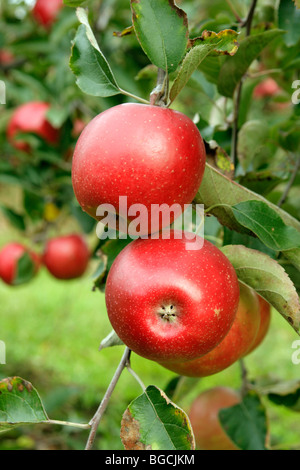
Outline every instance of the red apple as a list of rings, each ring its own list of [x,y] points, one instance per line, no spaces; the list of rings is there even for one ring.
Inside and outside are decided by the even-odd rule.
[[[196,445],[199,450],[238,450],[238,449],[226,434],[221,425],[218,415],[220,410],[234,406],[240,403],[241,398],[235,390],[225,387],[215,387],[200,394],[193,402],[189,412],[190,421],[195,435]]]
[[[0,64],[7,65],[11,64],[14,60],[15,58],[13,54],[9,51],[5,50],[0,50]]]
[[[22,258],[25,253],[28,253],[32,261],[34,271],[33,275],[38,271],[40,264],[40,257],[35,253],[31,251],[20,243],[13,242],[8,244],[1,249],[0,254],[0,277],[6,284],[11,285],[15,285],[17,275],[18,261]]]
[[[68,280],[77,278],[83,275],[87,268],[90,257],[89,249],[85,241],[80,235],[75,234],[73,235],[63,236],[54,238],[48,241],[46,245],[43,257],[43,262],[51,274],[57,279]]]
[[[8,124],[7,133],[8,138],[14,147],[20,150],[29,152],[30,148],[28,143],[16,139],[18,133],[33,133],[44,139],[48,143],[53,145],[57,143],[59,139],[59,131],[52,126],[48,121],[46,115],[50,107],[49,103],[41,102],[29,102],[16,108]]]
[[[171,233],[170,239],[136,239],[124,248],[115,260],[109,272],[106,285],[106,303],[109,319],[117,335],[128,347],[141,356],[158,362],[191,360],[207,353],[219,344],[228,332],[235,318],[239,301],[239,286],[235,270],[225,255],[211,243],[198,237],[194,240],[195,250],[189,250],[190,240],[188,234],[177,231]]]
[[[74,138],[78,138],[86,126],[86,122],[79,118],[76,118],[74,121],[73,126],[72,135]]]
[[[255,87],[254,92],[254,98],[258,99],[262,98],[271,97],[275,95],[280,91],[280,87],[279,86],[273,78],[270,77],[265,79]]]
[[[233,364],[247,353],[252,346],[258,334],[260,323],[260,311],[258,297],[256,293],[250,288],[240,283],[240,299],[237,314],[230,331],[220,344],[206,355],[191,361],[179,363],[175,363],[161,364],[166,368],[180,375],[194,377],[204,377],[212,375],[224,370]]]
[[[204,174],[206,153],[202,138],[195,124],[184,114],[170,109],[147,105],[128,103],[110,108],[99,115],[90,122],[79,137],[73,157],[72,177],[75,194],[83,210],[100,221],[102,217],[96,214],[98,205],[110,204],[127,227],[127,222],[135,219],[136,214],[130,215],[127,211],[119,207],[119,196],[127,197],[127,206],[131,207],[135,204],[143,204],[147,213],[141,216],[146,223],[147,229],[139,235],[159,230],[162,225],[161,221],[150,227],[151,204],[171,206],[176,203],[179,207],[175,215],[171,214],[169,225],[182,211],[183,204],[190,204],[198,190]],[[154,209],[158,214],[158,208]]]
[[[260,307],[260,325],[259,330],[254,343],[248,352],[247,355],[254,351],[263,341],[265,338],[269,330],[271,321],[271,305],[260,296],[258,294],[258,298]]]
[[[34,17],[38,23],[42,25],[47,28],[50,28],[55,21],[60,11],[63,6],[63,0],[37,0],[32,12]]]

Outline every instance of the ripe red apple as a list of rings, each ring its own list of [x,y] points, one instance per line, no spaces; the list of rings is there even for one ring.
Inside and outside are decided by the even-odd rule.
[[[72,135],[74,138],[78,138],[86,126],[86,124],[84,120],[79,118],[76,118],[74,121],[73,126]]]
[[[254,92],[254,98],[259,99],[269,97],[271,97],[275,95],[280,91],[280,87],[279,86],[273,78],[270,77],[265,79],[255,87]]]
[[[11,52],[4,49],[5,50],[0,50],[0,64],[7,65],[11,64],[14,60],[15,58],[13,54]]]
[[[184,114],[170,109],[140,104],[127,103],[113,107],[100,114],[90,122],[79,137],[73,157],[72,179],[75,194],[82,209],[99,221],[102,217],[96,214],[97,207],[102,204],[111,204],[120,218],[125,219],[125,225],[136,218],[136,214],[129,214],[119,206],[119,196],[127,196],[127,207],[143,203],[148,213],[141,215],[141,220],[146,221],[147,227],[146,234],[159,230],[163,224],[159,221],[151,228],[150,219],[151,204],[171,206],[178,203],[179,209],[171,218],[170,223],[181,213],[184,204],[190,204],[198,190],[204,174],[206,154],[202,138],[195,124]]]
[[[63,6],[63,0],[37,0],[32,12],[34,17],[38,23],[42,25],[47,28],[50,28],[55,21],[60,11]]]
[[[128,347],[141,356],[158,362],[171,361],[182,361],[196,358],[207,353],[219,344],[228,332],[235,318],[239,301],[239,285],[234,268],[221,251],[209,242],[198,237],[193,241],[199,249],[189,250],[191,240],[185,232],[171,232],[171,239],[153,238],[135,240],[125,247],[115,260],[109,272],[106,285],[106,303],[109,319],[117,335]]]
[[[167,364],[161,364],[166,368],[175,372],[180,375],[195,377],[204,377],[212,375],[224,370],[233,364],[247,353],[256,339],[260,325],[260,311],[258,297],[256,293],[250,288],[240,283],[240,299],[237,314],[232,326],[228,334],[219,345],[207,354],[194,360],[180,363],[171,362]]]
[[[53,145],[57,143],[59,139],[59,131],[52,126],[48,121],[46,115],[50,107],[49,103],[41,102],[29,102],[16,108],[9,122],[7,130],[7,135],[9,140],[15,148],[28,152],[31,149],[28,143],[16,139],[18,133],[33,133],[44,139],[48,143]]]
[[[241,398],[235,390],[225,387],[215,387],[200,394],[193,402],[190,409],[189,414],[190,421],[194,432],[197,449],[202,450],[239,450],[230,439],[222,427],[218,415],[220,410],[228,408],[238,404],[241,400]]]
[[[31,259],[33,264],[34,274],[38,271],[40,264],[40,257],[35,253],[31,251],[20,243],[13,242],[8,244],[1,249],[0,254],[0,277],[6,284],[11,285],[15,285],[16,281],[17,274],[18,262],[22,257],[26,253],[28,253]]]
[[[259,330],[254,343],[248,352],[247,355],[254,351],[263,341],[265,338],[269,330],[271,321],[271,305],[260,296],[258,294],[258,298],[260,307],[260,325]]]
[[[63,236],[54,238],[48,241],[46,245],[43,257],[43,262],[51,274],[58,279],[67,280],[74,279],[82,276],[87,268],[90,257],[89,249],[85,241],[80,235],[75,234],[73,235]]]

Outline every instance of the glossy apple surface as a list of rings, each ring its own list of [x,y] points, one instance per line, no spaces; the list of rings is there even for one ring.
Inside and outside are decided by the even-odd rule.
[[[238,404],[241,400],[239,395],[235,390],[225,387],[215,387],[200,394],[193,402],[189,412],[190,421],[195,435],[196,445],[199,450],[238,450],[222,428],[218,415],[220,410],[228,408]]]
[[[46,115],[50,107],[49,103],[41,102],[29,102],[16,108],[9,122],[7,130],[7,135],[9,140],[15,148],[25,151],[29,151],[30,147],[28,143],[17,139],[18,133],[30,133],[35,134],[42,138],[48,143],[53,145],[57,143],[59,139],[59,131],[52,126],[48,121]]]
[[[34,17],[38,23],[48,28],[52,26],[56,19],[60,11],[63,6],[63,0],[37,0],[32,12]]]
[[[261,344],[265,338],[269,330],[271,322],[271,305],[265,300],[260,296],[258,294],[258,298],[260,307],[260,325],[259,330],[253,345],[252,346],[248,352],[247,355],[254,351],[257,347],[261,345]]]
[[[43,259],[43,263],[51,274],[58,279],[65,280],[75,279],[82,276],[86,270],[90,259],[90,253],[87,244],[81,236],[76,234],[74,235],[63,236],[54,238],[48,241],[45,248]]]
[[[260,325],[260,311],[258,297],[254,291],[245,285],[240,284],[240,299],[237,313],[231,329],[227,335],[219,345],[207,354],[197,359],[180,363],[175,363],[161,364],[166,368],[175,372],[180,375],[195,377],[205,377],[215,374],[224,370],[233,364],[247,353],[254,343],[258,333]]]
[[[110,204],[126,224],[137,216],[119,207],[119,196],[127,197],[128,208],[136,204],[143,204],[148,214],[141,215],[147,223],[147,229],[140,234],[153,233],[161,228],[162,222],[154,223],[155,217],[150,217],[151,204],[171,206],[176,203],[179,207],[175,215],[171,214],[171,221],[181,214],[183,205],[191,203],[199,188],[204,174],[206,154],[202,138],[195,124],[184,114],[170,109],[140,104],[126,103],[106,110],[91,121],[84,130],[78,139],[73,158],[72,176],[74,192],[82,209],[95,218],[102,219],[96,215],[97,207],[102,204]]]
[[[35,272],[37,272],[39,268],[40,264],[40,260],[39,256],[21,244],[14,242],[6,245],[1,249],[0,254],[0,277],[6,284],[14,286],[17,274],[18,262],[26,252],[29,254],[31,258],[35,268]]]
[[[209,242],[199,237],[194,241],[200,250],[188,250],[191,242],[186,233],[172,231],[170,239],[137,239],[130,243],[116,258],[109,272],[106,285],[106,302],[109,319],[116,333],[127,346],[141,356],[158,362],[171,361],[181,361],[196,358],[207,353],[219,344],[228,332],[235,318],[239,301],[239,285],[235,271],[230,262],[221,251]],[[175,237],[181,236],[181,240]]]

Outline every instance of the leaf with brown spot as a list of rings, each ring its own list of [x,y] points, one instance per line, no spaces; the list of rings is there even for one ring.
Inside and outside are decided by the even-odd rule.
[[[192,48],[198,45],[205,43],[210,43],[215,46],[210,55],[227,55],[231,56],[235,55],[238,49],[239,45],[237,41],[238,34],[236,31],[229,29],[216,33],[212,31],[205,30],[200,37],[189,39],[188,47]]]
[[[146,389],[144,393],[134,400],[128,407],[123,416],[121,426],[121,439],[126,450],[191,450],[195,449],[195,441],[192,429],[188,418],[184,411],[172,402],[170,400],[163,391],[156,387],[151,385]]]
[[[127,27],[123,30],[121,31],[117,31],[113,32],[113,35],[116,37],[124,37],[129,35],[134,34],[134,29],[132,24],[131,26]]]
[[[31,383],[19,377],[15,377],[11,378],[7,378],[1,381],[0,382],[0,433],[7,431],[18,425],[37,423],[48,421],[48,418],[40,398],[36,390]]]
[[[206,57],[210,55],[222,55],[226,54],[233,55],[238,51],[238,45],[237,41],[238,33],[232,30],[225,30],[218,33],[215,33],[206,31],[204,35],[200,38],[195,39],[193,44],[192,39],[188,43],[190,47],[193,46],[185,56],[180,67],[176,78],[173,83],[170,93],[170,102],[172,103],[186,85],[194,73],[198,68]]]

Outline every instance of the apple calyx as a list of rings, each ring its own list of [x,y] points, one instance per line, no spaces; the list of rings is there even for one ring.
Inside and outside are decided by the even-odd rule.
[[[175,305],[171,303],[172,304],[163,305],[159,308],[158,313],[160,315],[161,319],[171,323],[172,321],[172,323],[176,320],[177,316],[177,310]]]

